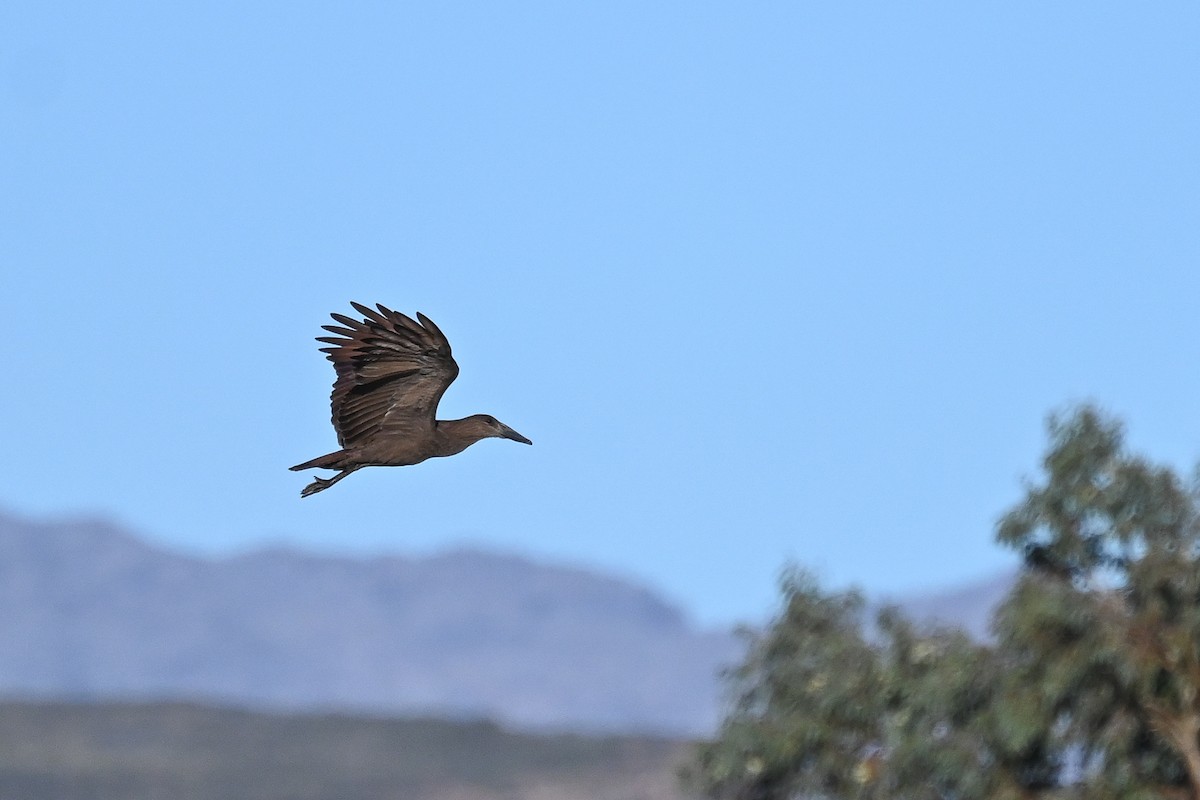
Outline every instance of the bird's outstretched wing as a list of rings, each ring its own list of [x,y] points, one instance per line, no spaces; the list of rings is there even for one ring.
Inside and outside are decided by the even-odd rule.
[[[439,400],[460,372],[446,337],[434,323],[418,312],[416,320],[380,305],[374,310],[358,303],[350,303],[365,319],[358,320],[336,313],[330,314],[339,325],[324,325],[324,329],[336,335],[317,339],[331,346],[321,348],[333,364],[337,374],[331,397],[332,421],[341,447],[348,448],[366,442],[386,427],[391,434],[432,430]]]

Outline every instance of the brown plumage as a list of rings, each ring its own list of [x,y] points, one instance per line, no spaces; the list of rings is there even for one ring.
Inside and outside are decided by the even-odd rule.
[[[317,338],[330,346],[321,348],[333,364],[337,375],[331,396],[332,422],[342,449],[289,468],[294,471],[315,468],[339,470],[329,479],[317,478],[301,491],[302,498],[323,490],[364,466],[409,466],[431,458],[457,454],[483,438],[500,437],[532,445],[530,440],[490,416],[480,414],[457,420],[438,420],[434,417],[441,397],[460,372],[445,336],[433,322],[419,312],[416,320],[378,304],[374,310],[357,303],[350,304],[364,317],[361,321],[334,312],[331,316],[339,325],[321,326],[337,336]]]

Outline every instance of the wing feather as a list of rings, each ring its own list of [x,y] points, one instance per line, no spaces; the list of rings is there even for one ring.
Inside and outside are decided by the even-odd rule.
[[[432,432],[437,406],[446,389],[458,375],[458,368],[445,335],[422,314],[416,315],[420,322],[380,305],[375,310],[353,301],[351,306],[364,317],[357,319],[336,313],[330,315],[340,325],[324,325],[323,329],[337,335],[316,337],[318,341],[331,346],[319,348],[334,365],[337,375],[331,396],[332,421],[342,447],[349,448],[369,441],[382,432],[418,434],[423,431]]]

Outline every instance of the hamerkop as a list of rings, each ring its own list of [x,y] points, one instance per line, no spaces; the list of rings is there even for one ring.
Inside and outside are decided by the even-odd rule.
[[[430,458],[455,455],[483,438],[500,437],[531,445],[531,441],[489,415],[479,414],[456,420],[436,420],[438,402],[460,371],[444,333],[430,320],[418,312],[416,320],[378,304],[376,311],[357,303],[350,304],[365,318],[360,321],[335,312],[330,316],[342,326],[321,326],[337,336],[316,338],[332,346],[321,348],[333,364],[337,375],[331,395],[332,421],[342,449],[289,468],[294,471],[315,468],[339,470],[332,478],[317,478],[301,491],[302,498],[320,492],[364,466],[410,466]]]

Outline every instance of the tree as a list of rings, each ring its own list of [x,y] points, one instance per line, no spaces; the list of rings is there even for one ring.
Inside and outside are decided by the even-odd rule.
[[[746,661],[729,676],[736,690],[735,710],[726,718],[717,741],[701,746],[688,781],[713,797],[758,800],[806,795],[835,798],[876,798],[871,762],[883,734],[884,684],[878,650],[863,639],[860,628],[863,600],[856,592],[824,594],[810,575],[793,569],[780,581],[784,600],[782,613],[766,632],[752,641]]]
[[[996,540],[1024,555],[1023,573],[996,617],[993,644],[975,643],[959,632],[918,627],[888,609],[864,632],[862,597],[856,592],[824,594],[810,575],[794,570],[783,579],[784,610],[752,643],[745,663],[730,675],[736,701],[716,740],[698,748],[690,782],[711,797],[738,800],[818,798],[822,800],[972,800],[976,798],[1082,798],[1134,800],[1200,797],[1200,485],[1189,487],[1174,472],[1126,452],[1121,426],[1089,405],[1051,419],[1043,480],[1000,520]]]
[[[885,796],[915,800],[998,800],[1028,798],[1057,785],[1062,763],[1062,752],[1051,746],[1043,730],[1021,731],[1012,724],[1013,696],[1020,687],[1011,680],[1005,653],[971,640],[964,632],[952,629],[920,629],[892,609],[880,614],[879,625],[887,645],[886,660],[889,687],[888,730],[882,749]]]
[[[1057,776],[1057,763],[1048,757],[1044,738],[1033,737],[1010,747],[1003,735],[1004,717],[996,714],[1004,669],[993,649],[973,642],[960,631],[917,628],[892,608],[880,613],[870,637],[862,630],[863,602],[858,592],[823,593],[809,574],[793,570],[783,579],[784,610],[753,643],[745,663],[731,675],[737,701],[715,741],[699,747],[688,781],[710,797],[734,800],[780,800],[799,797],[838,800],[910,799],[915,800],[1000,800],[1024,797]]]
[[[1051,445],[1044,459],[1045,482],[1028,488],[1026,499],[1002,518],[997,540],[1023,553],[1026,567],[1016,589],[1000,611],[997,627],[1001,648],[1010,655],[1023,692],[1017,701],[1024,710],[1021,726],[1051,732],[1058,747],[1075,747],[1080,755],[1081,782],[1090,797],[1200,796],[1200,496],[1172,471],[1126,453],[1121,426],[1089,405],[1050,421]]]

